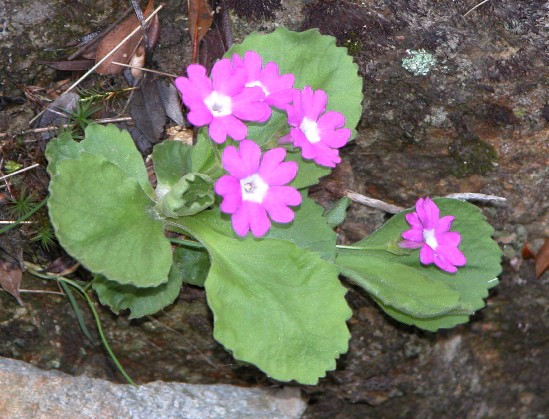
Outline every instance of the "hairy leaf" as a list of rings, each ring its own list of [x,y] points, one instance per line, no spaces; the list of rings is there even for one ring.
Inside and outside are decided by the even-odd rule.
[[[80,144],[86,152],[102,157],[120,168],[125,175],[137,181],[143,190],[150,196],[152,196],[152,188],[149,182],[147,172],[141,156],[127,131],[118,129],[115,125],[111,124],[105,126],[97,124],[89,124],[85,131],[85,138]]]
[[[159,144],[155,145],[152,155],[157,182],[157,194],[162,195],[182,177],[192,171],[191,160],[191,155],[192,147],[179,141],[172,141],[166,140]]]
[[[255,364],[273,378],[283,381],[294,380],[307,384],[315,384],[327,371],[335,368],[335,359],[347,350],[350,335],[345,322],[352,315],[344,297],[346,290],[338,281],[338,269],[315,254],[286,241],[271,239],[257,240],[250,238],[244,240],[226,237],[212,229],[208,214],[201,213],[193,217],[185,217],[181,219],[186,228],[208,248],[212,263],[205,285],[209,305],[214,314],[214,337],[233,353],[235,358]]]
[[[56,166],[56,173],[52,178],[50,184],[49,214],[59,241],[65,249],[91,271],[105,275],[110,280],[125,284],[132,284],[138,287],[150,287],[166,282],[172,259],[170,244],[163,234],[164,223],[156,218],[152,209],[154,204],[145,193],[135,178],[129,176],[118,166],[99,155],[82,152],[77,159],[68,159],[59,161]]]
[[[361,241],[354,244],[355,249],[340,249],[336,263],[342,268],[342,273],[370,292],[388,314],[405,323],[429,330],[451,327],[467,321],[470,315],[484,306],[484,299],[488,294],[488,289],[497,284],[497,277],[501,270],[500,262],[501,252],[491,237],[493,230],[477,207],[468,203],[452,199],[434,199],[443,215],[451,214],[456,217],[451,229],[460,233],[462,237],[460,248],[467,258],[467,265],[459,268],[457,273],[452,274],[442,271],[433,265],[425,266],[420,264],[418,250],[412,251],[397,248],[397,244],[401,239],[401,233],[409,228],[404,215],[413,209],[397,214],[376,232]]]
[[[322,258],[331,262],[335,261],[336,243],[337,235],[328,224],[326,219],[323,216],[324,209],[314,201],[306,196],[306,191],[302,195],[302,203],[299,207],[295,209],[295,218],[293,222],[286,224],[282,224],[274,223],[265,238],[273,238],[286,240],[294,243],[300,247],[319,253]]]
[[[174,302],[181,290],[183,278],[179,271],[172,267],[167,282],[155,287],[148,287],[144,288],[136,287],[130,284],[122,284],[109,280],[101,275],[96,275],[93,281],[92,286],[98,295],[99,299],[102,304],[110,307],[113,312],[117,314],[126,309],[130,310],[130,319],[143,317],[157,312]]]
[[[199,249],[183,247],[179,247],[175,249],[172,268],[170,275],[177,273],[181,277],[183,282],[196,286],[203,287],[210,267],[210,263],[207,251],[204,249]]]

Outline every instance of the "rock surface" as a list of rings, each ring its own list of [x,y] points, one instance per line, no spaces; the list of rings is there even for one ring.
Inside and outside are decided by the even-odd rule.
[[[37,419],[48,418],[172,418],[210,419],[219,418],[247,418],[284,419],[299,418],[307,406],[300,396],[300,389],[288,387],[278,390],[239,387],[228,385],[194,385],[177,383],[155,382],[137,386],[114,384],[103,380],[84,377],[73,377],[58,371],[44,371],[20,361],[0,358],[0,417],[16,419],[29,418]]]

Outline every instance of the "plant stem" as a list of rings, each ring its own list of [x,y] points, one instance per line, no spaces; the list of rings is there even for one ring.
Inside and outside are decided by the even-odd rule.
[[[95,321],[97,329],[104,347],[119,371],[130,384],[137,385],[125,371],[110,347],[104,334],[99,315],[90,297],[84,289],[80,285],[78,282],[72,280],[56,274],[46,274],[39,272],[43,269],[38,265],[25,261],[25,267],[30,274],[49,280],[55,280],[70,285],[77,290],[86,301],[91,311]]]

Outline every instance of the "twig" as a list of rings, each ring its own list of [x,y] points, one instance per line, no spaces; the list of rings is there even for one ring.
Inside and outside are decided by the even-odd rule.
[[[153,73],[173,78],[177,78],[178,76],[173,74],[160,71],[153,70],[137,66],[134,66],[113,61],[112,64],[118,65],[124,67],[141,70],[147,72]]]
[[[10,177],[24,172],[32,169],[41,165],[37,163],[34,164],[25,168],[21,169],[9,174],[1,176],[0,179],[1,180],[3,180]]]
[[[32,224],[36,222],[32,221],[25,221],[19,222],[16,220],[0,220],[0,225],[5,224],[13,224],[17,223],[22,224]]]
[[[455,193],[444,196],[447,198],[457,199],[461,200],[472,201],[501,202],[505,202],[506,198],[498,196],[479,193]]]
[[[362,205],[377,209],[379,209],[388,213],[395,214],[404,210],[405,208],[394,205],[387,203],[383,201],[372,198],[367,197],[363,195],[350,191],[346,191],[345,196],[346,196],[353,201],[358,203]]]
[[[70,126],[70,124],[64,124],[57,126],[51,126],[31,129],[19,132],[11,135],[25,135],[29,134],[40,133],[48,131],[56,130],[60,128],[66,128]],[[93,120],[93,122],[100,124],[112,123],[117,122],[125,122],[134,120],[132,117],[114,117],[112,118],[102,118]],[[9,135],[11,133],[0,133],[0,138],[2,138]],[[32,142],[38,141],[40,140],[26,140],[27,143]]]
[[[391,214],[395,214],[404,210],[405,208],[390,204],[383,201],[372,198],[347,190],[345,194],[349,199],[362,205],[381,210]],[[478,193],[455,193],[444,196],[446,198],[470,201],[499,202],[505,202],[506,198],[493,195]]]
[[[490,0],[483,0],[483,1],[476,5],[464,14],[463,17],[465,17],[472,12],[482,5],[488,2]]]

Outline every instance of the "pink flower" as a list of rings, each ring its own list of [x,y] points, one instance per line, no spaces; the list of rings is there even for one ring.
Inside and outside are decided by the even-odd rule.
[[[460,233],[449,231],[455,216],[445,216],[439,219],[440,211],[436,204],[427,196],[425,199],[419,198],[416,204],[416,212],[406,214],[406,219],[412,228],[402,233],[403,240],[398,244],[402,248],[409,248],[413,249],[420,248],[420,261],[424,264],[434,264],[441,269],[454,274],[457,270],[456,266],[464,266],[466,263],[466,258],[458,248],[461,238]]]
[[[211,79],[207,77],[205,67],[197,64],[188,65],[187,72],[188,77],[178,77],[175,81],[175,85],[181,93],[183,101],[189,109],[188,120],[195,126],[209,125],[209,136],[217,143],[223,143],[229,135],[235,140],[243,140],[247,134],[247,127],[241,120],[262,122],[269,118],[271,111],[268,105],[263,102],[264,96],[263,90],[257,87],[246,88],[247,73],[244,68],[239,67],[235,68],[229,59],[222,59],[213,66],[211,73]]]
[[[240,144],[240,150],[233,146],[228,146],[224,151],[222,157],[223,168],[230,174],[220,177],[215,185],[215,192],[222,196],[223,200],[220,206],[221,211],[232,215],[232,226],[237,235],[244,236],[251,230],[254,236],[260,237],[266,234],[271,225],[271,220],[281,223],[290,223],[294,218],[294,212],[287,206],[295,206],[301,204],[301,195],[295,188],[288,186],[283,186],[291,181],[297,175],[298,165],[294,162],[283,162],[287,152],[282,148],[275,148],[268,151],[262,156],[260,147],[254,142],[249,140],[243,140]]]
[[[347,128],[343,128],[345,123],[345,118],[341,113],[333,111],[325,112],[327,101],[327,94],[321,90],[313,91],[311,87],[307,86],[300,91],[294,91],[293,104],[286,107],[288,122],[292,127],[289,134],[279,140],[282,143],[293,142],[294,146],[302,148],[302,156],[306,159],[311,159],[321,166],[334,167],[341,161],[338,149],[346,144],[351,135],[351,131]]]
[[[237,54],[233,55],[232,59],[236,66],[243,66],[247,72],[247,78],[246,87],[251,87],[256,86],[261,87],[265,95],[265,102],[272,106],[283,109],[292,101],[293,95],[293,84],[296,77],[292,74],[279,75],[279,66],[274,62],[269,62],[262,68],[262,60],[259,54],[254,51],[247,51],[244,55],[243,59]]]

